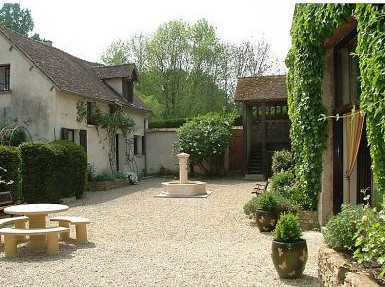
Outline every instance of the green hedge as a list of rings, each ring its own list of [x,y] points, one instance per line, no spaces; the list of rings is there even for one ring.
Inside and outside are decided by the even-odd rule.
[[[54,203],[59,201],[59,195],[56,191],[54,171],[55,171],[55,159],[56,155],[55,152],[49,144],[41,142],[29,142],[19,145],[22,163],[21,165],[22,187],[22,192],[25,200],[29,203],[48,203],[46,202]]]
[[[63,140],[59,141],[56,141],[51,144],[54,148],[58,154],[58,159],[61,158],[57,162],[57,171],[63,174],[57,175],[58,184],[57,182],[58,186],[64,183],[63,180],[66,182],[63,186],[64,186],[69,190],[62,190],[62,197],[76,196],[77,198],[81,198],[83,194],[85,189],[87,169],[87,156],[83,148],[79,145],[68,141]]]
[[[175,119],[166,119],[154,121],[149,122],[149,128],[178,128],[184,124],[188,119],[186,118],[177,118]]]
[[[21,186],[20,185],[20,172],[19,174],[20,160],[19,151],[17,147],[7,146],[0,146],[0,167],[4,168],[7,171],[0,170],[1,179],[6,182],[13,181],[13,184],[0,184],[0,191],[11,191],[14,200],[21,200],[20,190]]]
[[[87,164],[87,158],[84,149],[80,146],[74,143],[66,141],[57,141],[52,143],[32,142],[20,144],[20,151],[22,162],[21,166],[22,182],[22,188],[24,199],[29,203],[38,203],[47,202],[54,203],[58,202],[60,198],[75,196],[79,198],[83,195],[85,188]]]

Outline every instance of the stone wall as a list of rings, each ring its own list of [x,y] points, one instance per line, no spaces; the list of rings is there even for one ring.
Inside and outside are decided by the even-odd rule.
[[[319,275],[321,282],[320,286],[325,287],[381,287],[377,283],[366,275],[362,273],[358,273],[356,268],[349,260],[339,253],[330,248],[326,246],[321,246],[319,249],[318,255]]]
[[[318,212],[316,211],[302,211],[298,212],[299,221],[300,225],[303,230],[319,230],[320,228],[318,220]]]

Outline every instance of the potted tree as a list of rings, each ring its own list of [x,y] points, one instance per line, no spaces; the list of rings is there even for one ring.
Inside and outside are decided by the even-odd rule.
[[[271,192],[265,192],[260,195],[257,199],[257,203],[258,207],[255,212],[256,222],[260,231],[263,232],[269,232],[273,230],[275,226],[280,213],[278,206],[278,202],[275,195]]]
[[[281,215],[273,232],[274,237],[272,245],[272,260],[280,278],[298,278],[302,276],[307,260],[308,256],[306,240],[302,238],[302,231],[299,225],[298,218],[297,216],[289,212]]]

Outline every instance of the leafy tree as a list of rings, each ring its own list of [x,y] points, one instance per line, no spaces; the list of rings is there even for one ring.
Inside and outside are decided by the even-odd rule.
[[[106,49],[106,50],[101,57],[101,59],[105,64],[110,65],[119,65],[128,63],[128,52],[129,48],[127,43],[122,41],[123,40],[118,40],[114,42]]]
[[[230,114],[208,113],[208,114],[196,117],[187,122],[181,127],[178,129],[177,134],[178,139],[175,144],[178,150],[190,154],[190,159],[193,164],[198,165],[209,174],[216,174],[220,163],[223,157],[231,139],[233,122],[236,116],[235,114]]]
[[[141,34],[134,35],[126,42],[120,40],[111,44],[101,58],[104,63],[110,65],[131,62],[136,63],[140,76],[140,82],[134,89],[146,103],[150,103],[157,109],[155,118],[170,118],[191,117],[213,111],[217,112],[233,110],[234,106],[233,100],[237,77],[244,76],[258,76],[275,70],[276,62],[270,51],[270,44],[263,39],[254,44],[247,42],[238,46],[225,43],[218,37],[215,27],[211,26],[206,20],[202,19],[191,25],[181,20],[168,22],[160,26],[154,34],[148,36]]]
[[[23,35],[28,36],[28,33],[32,31],[34,27],[33,20],[29,9],[22,9],[18,3],[4,3],[0,11],[0,24],[1,24]]]

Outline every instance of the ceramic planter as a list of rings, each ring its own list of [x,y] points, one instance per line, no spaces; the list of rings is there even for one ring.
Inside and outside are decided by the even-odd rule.
[[[274,229],[277,222],[279,216],[279,212],[273,212],[257,209],[256,214],[255,212],[256,222],[261,233],[262,232],[270,232]]]
[[[300,278],[302,275],[307,261],[308,255],[306,240],[302,239],[300,241],[293,243],[284,243],[276,241],[273,241],[272,246],[272,258],[275,268],[278,273],[280,278]]]

